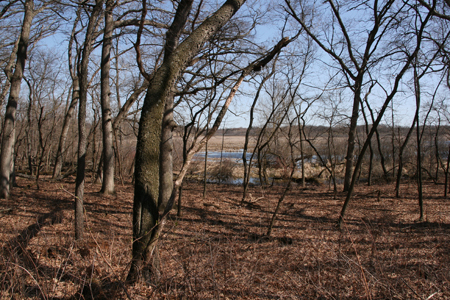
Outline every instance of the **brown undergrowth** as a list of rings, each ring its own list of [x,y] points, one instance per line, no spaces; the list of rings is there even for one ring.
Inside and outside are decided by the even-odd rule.
[[[19,178],[11,200],[1,200],[0,219],[1,232],[0,299],[450,299],[450,275],[449,256],[450,218],[448,200],[442,197],[442,185],[427,184],[424,190],[426,221],[417,224],[418,210],[415,183],[402,184],[402,198],[395,199],[393,187],[389,185],[359,186],[349,209],[343,230],[339,231],[335,225],[344,194],[338,195],[338,200],[333,200],[334,194],[327,187],[314,185],[304,189],[294,185],[283,203],[271,237],[265,236],[269,222],[283,187],[277,186],[264,189],[256,186],[251,188],[247,204],[240,206],[242,190],[239,186],[209,184],[206,198],[202,199],[202,184],[188,181],[183,192],[183,214],[179,219],[172,213],[161,241],[162,279],[158,286],[129,285],[124,282],[130,261],[131,249],[131,218],[133,187],[118,185],[116,196],[101,196],[98,185],[88,185],[85,193],[86,221],[86,237],[84,242],[75,243],[73,239],[73,180],[61,183],[43,182],[39,191],[33,182]]]

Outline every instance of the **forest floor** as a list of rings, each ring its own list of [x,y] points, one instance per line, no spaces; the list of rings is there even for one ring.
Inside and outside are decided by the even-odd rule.
[[[271,237],[266,237],[267,227],[283,189],[281,185],[263,189],[258,186],[251,187],[249,198],[250,204],[241,205],[242,190],[241,186],[209,184],[206,198],[202,198],[202,183],[186,182],[183,194],[182,216],[177,218],[175,209],[170,216],[160,243],[162,278],[158,286],[130,285],[124,282],[130,264],[132,235],[131,229],[133,190],[131,185],[116,185],[117,193],[113,196],[101,196],[99,185],[87,184],[85,196],[86,222],[85,242],[74,243],[73,224],[74,178],[58,183],[41,181],[39,191],[34,182],[20,178],[10,200],[0,200],[1,255],[0,266],[0,299],[267,299],[450,299],[450,200],[443,197],[443,186],[427,182],[424,188],[425,222],[418,222],[417,185],[412,182],[401,185],[402,198],[395,198],[393,185],[358,186],[348,211],[342,231],[335,226],[345,193],[339,193],[336,201],[328,186],[310,185],[304,189],[293,185],[281,206]]]

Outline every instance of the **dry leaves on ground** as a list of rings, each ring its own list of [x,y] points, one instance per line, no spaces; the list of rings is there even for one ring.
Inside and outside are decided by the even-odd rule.
[[[337,201],[327,186],[292,187],[282,205],[271,237],[266,237],[267,227],[283,188],[279,186],[265,188],[251,187],[249,202],[241,206],[242,188],[234,185],[208,185],[207,198],[202,198],[202,185],[194,182],[185,183],[182,216],[178,219],[173,211],[160,244],[163,278],[158,286],[129,285],[124,282],[131,258],[131,218],[133,191],[132,185],[118,186],[116,196],[104,196],[98,193],[99,185],[87,185],[85,197],[86,219],[86,241],[76,244],[73,239],[73,180],[60,183],[42,182],[38,191],[32,181],[19,179],[11,200],[0,200],[1,244],[0,279],[1,299],[312,299],[450,299],[449,239],[450,219],[448,200],[443,198],[443,185],[427,184],[425,190],[426,222],[417,223],[418,209],[415,183],[402,184],[402,198],[394,198],[394,191],[391,185],[359,186],[351,203],[343,230],[338,230],[335,224],[345,194],[339,194]]]

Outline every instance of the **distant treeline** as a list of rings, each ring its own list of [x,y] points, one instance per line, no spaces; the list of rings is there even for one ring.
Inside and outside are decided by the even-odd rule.
[[[216,134],[220,136],[224,135],[227,136],[245,136],[247,128],[240,127],[238,128],[233,128],[219,129]],[[328,126],[316,125],[305,125],[305,131],[311,134],[324,132],[328,130]],[[335,133],[335,137],[340,136],[346,137],[348,134],[348,127],[345,126],[333,127],[333,132]],[[383,136],[385,135],[392,134],[392,127],[387,125],[378,125],[378,133]],[[407,134],[409,127],[405,126],[395,126],[395,135],[399,136],[403,136]],[[365,134],[366,130],[366,125],[358,125],[357,130],[358,134]],[[441,125],[440,128],[441,132],[444,133],[450,132],[450,125]],[[434,132],[437,126],[435,125],[426,125],[426,131]],[[256,127],[250,131],[250,136],[258,135],[260,128]],[[287,127],[281,127],[280,130],[287,130]],[[297,126],[293,126],[296,128]]]

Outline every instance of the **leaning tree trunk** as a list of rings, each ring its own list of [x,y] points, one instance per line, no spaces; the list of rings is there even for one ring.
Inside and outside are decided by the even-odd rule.
[[[193,1],[187,0],[180,2],[171,27],[168,31],[164,59],[163,63],[154,74],[149,86],[142,109],[136,150],[135,173],[135,190],[133,210],[133,244],[131,268],[128,275],[128,281],[140,281],[145,279],[153,281],[158,279],[152,271],[155,267],[154,256],[161,228],[164,215],[170,210],[172,203],[168,203],[170,199],[163,199],[160,194],[169,195],[167,186],[161,186],[160,181],[165,179],[159,177],[162,172],[168,173],[168,169],[160,172],[160,158],[166,156],[160,154],[160,149],[166,149],[161,145],[162,131],[165,127],[169,132],[174,123],[169,121],[167,113],[163,122],[163,117],[165,106],[169,107],[173,100],[173,94],[177,81],[194,56],[199,52],[203,44],[235,14],[246,0],[227,0],[224,5],[208,18],[199,26],[176,48],[176,45],[185,23]],[[159,210],[166,206],[165,213],[159,215]],[[173,173],[168,175],[172,181]],[[166,191],[160,191],[161,187]],[[170,190],[171,199],[173,194]]]
[[[288,140],[290,150],[291,162],[290,162],[292,169],[289,176],[288,181],[286,185],[282,194],[277,203],[277,205],[272,215],[271,221],[270,221],[266,235],[270,237],[276,220],[277,215],[281,207],[281,205],[285,198],[290,188],[292,182],[293,176],[295,172],[296,166],[293,149],[294,149],[294,143],[292,137],[292,124],[290,121],[289,125]]]
[[[351,180],[353,171],[354,158],[357,123],[359,116],[359,107],[361,100],[361,85],[363,78],[362,72],[356,80],[355,85],[354,97],[352,113],[351,117],[347,143],[347,148],[345,169],[344,182],[344,186],[343,190],[344,192],[349,190]]]
[[[113,133],[113,128],[111,116],[110,99],[110,85],[109,81],[110,77],[110,54],[112,45],[113,23],[113,15],[112,15],[114,4],[114,0],[107,0],[106,2],[104,34],[103,43],[101,65],[101,99],[102,121],[103,143],[103,179],[101,192],[104,194],[114,194],[114,156]]]
[[[401,179],[403,171],[403,154],[405,150],[416,123],[416,118],[418,114],[419,107],[416,107],[416,110],[414,119],[411,126],[410,127],[404,141],[399,150],[398,167],[395,190],[396,192],[396,198],[400,198],[400,187]]]
[[[14,72],[11,79],[10,92],[5,114],[2,139],[0,159],[0,198],[7,198],[10,196],[11,174],[11,167],[14,162],[13,154],[15,141],[15,123],[17,104],[19,99],[22,79],[27,55],[27,50],[29,42],[30,31],[34,15],[35,16],[33,0],[26,0],[24,6],[25,10],[17,53],[17,58]]]
[[[370,153],[369,158],[369,162],[367,180],[368,186],[371,186],[372,177],[373,161],[374,152],[373,154],[372,144],[370,140],[369,142],[369,151]],[[362,110],[362,114],[365,122],[365,126],[366,136],[368,136],[369,132],[369,124],[367,119],[366,114],[364,110],[363,103],[361,103]],[[367,100],[368,93],[365,98],[366,102]]]
[[[251,175],[251,160],[249,165],[247,162],[247,156],[249,140],[251,131],[253,127],[254,117],[254,111],[262,89],[265,83],[274,73],[275,69],[273,68],[271,73],[264,77],[259,85],[253,101],[250,110],[250,117],[249,124],[246,131],[243,152],[242,157],[244,174],[243,181],[243,194],[241,202],[242,203],[245,201],[247,194],[248,187]],[[252,155],[253,158],[253,152]]]
[[[381,145],[381,141],[379,133],[377,129],[375,132],[377,144],[378,151],[380,156],[380,164],[382,168],[383,172],[383,176],[386,181],[388,181],[388,177],[387,170],[385,164],[385,160]],[[373,122],[373,117],[372,120]]]

